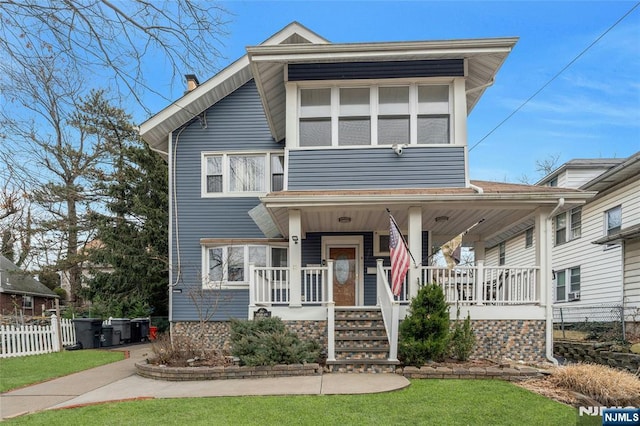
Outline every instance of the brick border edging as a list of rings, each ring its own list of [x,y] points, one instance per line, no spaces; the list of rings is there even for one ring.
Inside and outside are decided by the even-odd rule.
[[[424,366],[419,368],[408,366],[403,368],[402,375],[407,378],[416,379],[498,379],[512,381],[517,381],[544,376],[549,373],[543,370],[527,366],[497,367],[436,367]]]
[[[174,381],[216,380],[233,379],[266,378],[301,376],[318,376],[323,374],[323,369],[318,363],[250,367],[246,366],[187,367],[171,367],[161,366],[145,363],[135,363],[137,374],[143,377],[159,380]],[[407,366],[396,370],[396,374],[400,374],[409,379],[498,379],[512,381],[524,380],[543,376],[549,373],[543,370],[527,366],[499,367],[436,367],[424,366],[419,368]]]
[[[144,363],[135,363],[137,374],[143,377],[159,380],[174,381],[185,381],[210,380],[260,378],[275,377],[306,376],[315,376],[322,375],[322,367],[317,363],[250,367],[244,366],[189,367],[173,367],[161,366]]]

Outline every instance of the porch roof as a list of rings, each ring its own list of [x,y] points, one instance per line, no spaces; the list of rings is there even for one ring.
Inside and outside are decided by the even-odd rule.
[[[304,232],[350,232],[384,230],[390,227],[386,208],[390,209],[400,227],[406,226],[408,218],[408,208],[412,206],[422,207],[423,229],[432,232],[434,242],[444,242],[482,220],[465,238],[467,242],[480,240],[490,243],[515,226],[524,229],[532,225],[535,211],[540,207],[554,208],[562,198],[566,205],[582,205],[596,193],[573,189],[481,181],[470,181],[474,185],[483,189],[482,194],[471,188],[439,188],[371,189],[272,192],[261,199],[283,236],[288,236],[288,209],[301,209],[302,228]]]

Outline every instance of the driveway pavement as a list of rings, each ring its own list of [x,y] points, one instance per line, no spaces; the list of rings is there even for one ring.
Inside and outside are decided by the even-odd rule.
[[[150,343],[120,347],[115,350],[128,350],[130,355],[127,359],[30,386],[0,394],[0,419],[9,418],[25,414],[44,410],[131,399],[267,395],[340,394],[356,394],[385,392],[400,389],[410,385],[405,377],[394,374],[326,374],[319,376],[308,376],[272,378],[168,382],[140,377],[136,374],[135,363],[148,358],[151,353]]]

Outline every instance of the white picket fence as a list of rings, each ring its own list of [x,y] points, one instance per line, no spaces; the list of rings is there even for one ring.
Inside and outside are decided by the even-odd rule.
[[[51,324],[43,326],[33,325],[18,326],[10,325],[0,325],[0,358],[14,357],[41,354],[55,352],[59,352],[64,346],[75,344],[76,340],[75,329],[71,319],[64,319],[58,320],[55,314],[51,316]]]

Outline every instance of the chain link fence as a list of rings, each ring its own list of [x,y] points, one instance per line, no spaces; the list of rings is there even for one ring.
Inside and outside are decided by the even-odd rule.
[[[586,306],[554,306],[553,310],[554,326],[554,338],[558,339],[577,340],[583,340],[603,342],[608,341],[624,341],[626,336],[624,317],[625,313],[622,305],[614,304],[604,305]]]

